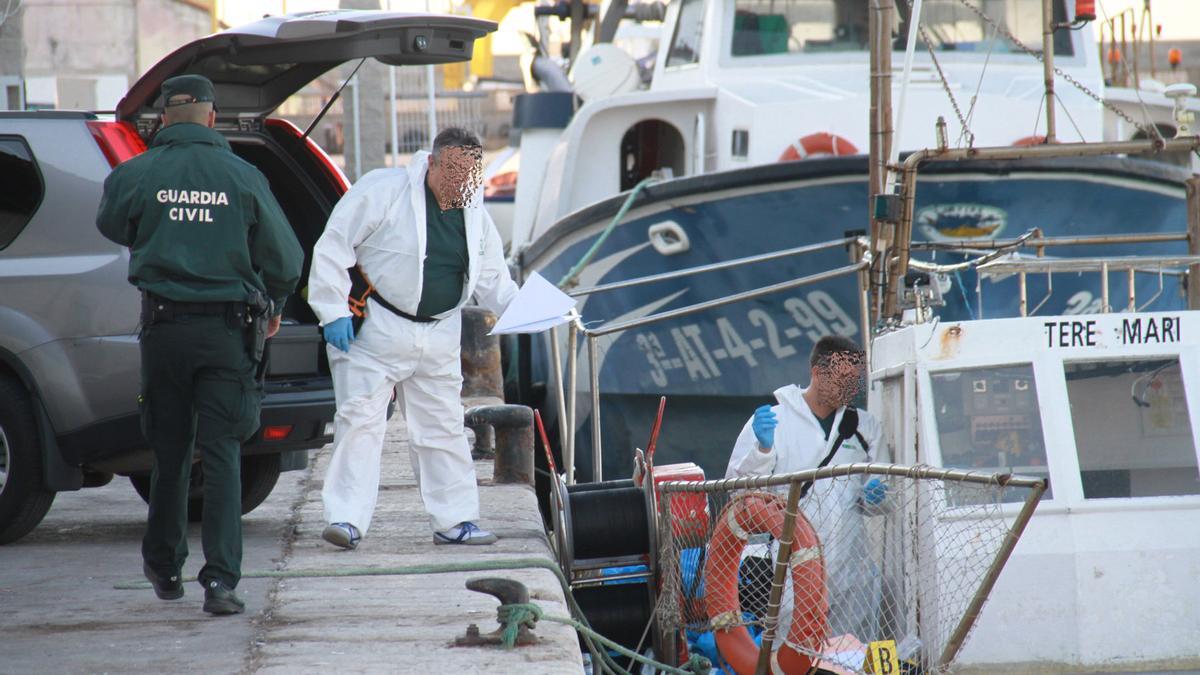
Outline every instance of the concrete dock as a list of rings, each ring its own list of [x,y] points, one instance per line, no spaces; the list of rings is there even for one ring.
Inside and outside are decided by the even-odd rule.
[[[202,588],[190,582],[182,601],[159,601],[150,590],[115,590],[114,585],[140,579],[140,543],[146,508],[125,479],[119,477],[103,488],[60,494],[44,522],[27,537],[0,550],[0,673],[206,672],[233,673],[355,672],[374,673],[582,673],[582,658],[573,629],[543,620],[536,628],[539,644],[513,649],[452,646],[473,622],[485,633],[495,629],[496,599],[465,589],[467,579],[490,576],[520,580],[549,615],[569,614],[556,575],[545,569],[439,574],[305,578],[245,578],[237,589],[247,603],[247,614],[214,618],[201,612]],[[320,491],[331,448],[314,453],[308,470],[283,474],[275,491],[264,504],[244,518],[244,573],[266,570],[329,571],[529,558],[552,559],[530,487],[491,484],[491,462],[476,462],[482,506],[481,526],[496,532],[502,541],[486,547],[434,546],[409,461],[403,423],[394,418],[385,447],[379,504],[371,530],[356,551],[342,551],[320,540],[323,523]],[[197,524],[189,535],[190,556],[184,572],[193,577],[203,563]]]

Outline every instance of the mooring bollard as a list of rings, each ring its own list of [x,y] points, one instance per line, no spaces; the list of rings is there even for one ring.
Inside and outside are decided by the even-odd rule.
[[[468,408],[465,414],[465,424],[478,432],[481,427],[489,426],[495,430],[496,447],[495,451],[494,478],[495,483],[518,483],[532,485],[534,470],[534,446],[533,413],[529,407],[516,405],[487,405]]]
[[[495,315],[484,309],[477,307],[464,307],[462,311],[461,358],[463,381],[462,394],[463,398],[496,398],[503,400],[504,395],[499,336],[488,335],[496,321]]]
[[[466,407],[504,403],[503,379],[501,365],[500,344],[498,336],[488,336],[496,321],[495,315],[481,307],[464,307],[462,311],[461,360],[463,383],[461,394]],[[476,458],[491,457],[496,447],[493,429],[487,425],[472,427],[475,434],[473,454]]]

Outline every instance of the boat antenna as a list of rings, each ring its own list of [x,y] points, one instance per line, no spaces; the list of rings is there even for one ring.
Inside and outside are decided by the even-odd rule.
[[[300,139],[305,141],[315,127],[326,114],[331,107],[338,99],[342,91],[354,77],[365,61],[367,57],[363,57],[359,62],[351,73],[343,82],[304,131]]]

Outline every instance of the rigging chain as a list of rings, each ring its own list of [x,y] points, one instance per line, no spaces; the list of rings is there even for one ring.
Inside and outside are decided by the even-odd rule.
[[[1126,113],[1107,101],[1056,65],[1052,71],[1067,83],[1073,86],[1131,125],[1151,138],[1158,137],[1157,128],[1153,132]],[[982,20],[1000,32],[1008,40],[1020,49],[1040,62],[1044,62],[1044,56],[1041,51],[1035,50],[1021,42],[1015,35],[1004,26],[998,23],[973,4],[967,0],[959,0],[959,2],[974,13]]]
[[[946,77],[935,54],[932,41],[929,37],[924,26],[918,25],[918,29],[922,40],[925,44],[930,55],[932,62],[936,69],[944,90],[949,98],[962,129],[961,139],[965,135],[968,148],[973,147],[975,137],[968,124],[953,93]]]

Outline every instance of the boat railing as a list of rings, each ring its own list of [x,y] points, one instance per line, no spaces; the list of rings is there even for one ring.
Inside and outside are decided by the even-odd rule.
[[[551,330],[551,355],[558,397],[559,418],[566,422],[562,443],[564,464],[568,481],[574,483],[576,399],[578,376],[577,346],[581,335],[586,341],[589,375],[589,391],[592,409],[591,428],[593,481],[602,481],[602,446],[600,430],[599,338],[749,300],[850,275],[858,275],[859,297],[865,311],[866,275],[869,266],[858,237],[846,237],[826,242],[781,250],[774,252],[581,289],[571,295],[582,295],[652,283],[716,270],[736,267],[839,247],[850,247],[852,259],[850,264],[782,282],[727,295],[642,317],[605,323],[598,326],[586,326],[579,314],[568,324],[567,347],[567,386],[565,392],[559,365],[562,361],[556,328]]]
[[[872,225],[871,250],[878,251],[871,274],[871,312],[874,319],[883,321],[900,316],[897,290],[910,266],[912,252],[918,247],[912,238],[918,175],[922,166],[932,162],[968,162],[982,160],[1013,160],[1172,152],[1200,152],[1200,136],[1180,136],[1172,139],[1160,138],[1098,143],[1054,143],[1024,147],[1001,147],[952,149],[944,145],[912,153],[898,166],[888,167],[899,175],[897,194],[879,195],[875,210],[877,216]],[[1186,182],[1189,211],[1188,236],[1189,253],[1200,253],[1200,179],[1194,177]],[[1189,289],[1189,305],[1200,305],[1200,289],[1194,283]]]
[[[758,263],[772,261],[794,256],[823,251],[835,248],[850,246],[859,239],[853,236],[849,236],[839,239],[774,251],[767,253],[698,266],[588,287],[570,290],[566,293],[575,298],[610,291],[623,289],[716,271],[735,268]]]
[[[978,255],[975,259],[949,265],[910,260],[910,267],[921,272],[944,273],[970,268],[976,271],[976,295],[979,318],[984,318],[983,280],[999,281],[1012,276],[1017,276],[1019,293],[1019,316],[1024,317],[1036,314],[1049,300],[1053,293],[1053,274],[1098,272],[1100,288],[1100,313],[1111,312],[1109,279],[1112,272],[1125,272],[1128,282],[1125,311],[1141,311],[1158,299],[1165,290],[1164,278],[1168,276],[1185,276],[1200,265],[1200,255],[1123,255],[1063,258],[1046,256],[1046,249],[1056,247],[1089,246],[1094,247],[1189,242],[1191,238],[1188,232],[1144,233],[1051,237],[1041,236],[1040,229],[1036,228],[1018,238],[1002,240],[963,240],[952,242],[913,242],[912,250],[953,251]],[[1048,289],[1037,305],[1029,310],[1028,293],[1028,275],[1045,273]],[[1136,274],[1152,274],[1158,276],[1158,290],[1149,299],[1139,304],[1137,296]],[[1033,248],[1036,257],[1021,256],[1020,248]]]
[[[1183,276],[1188,274],[1187,267],[1200,265],[1200,256],[1122,256],[1067,258],[1017,258],[997,260],[977,267],[978,278],[976,289],[980,318],[983,318],[982,278],[994,279],[1016,275],[1018,280],[1020,316],[1025,317],[1036,313],[1049,299],[1053,291],[1052,276],[1054,272],[1068,272],[1072,273],[1099,272],[1100,290],[1100,313],[1113,312],[1110,295],[1109,277],[1111,272],[1125,272],[1128,280],[1128,287],[1125,311],[1135,312],[1144,309],[1160,297],[1164,290],[1164,276],[1169,275]],[[1046,294],[1032,311],[1028,311],[1027,278],[1031,274],[1047,274],[1048,285]],[[1150,299],[1140,305],[1137,300],[1136,277],[1138,273],[1157,274],[1159,282],[1158,290]]]

